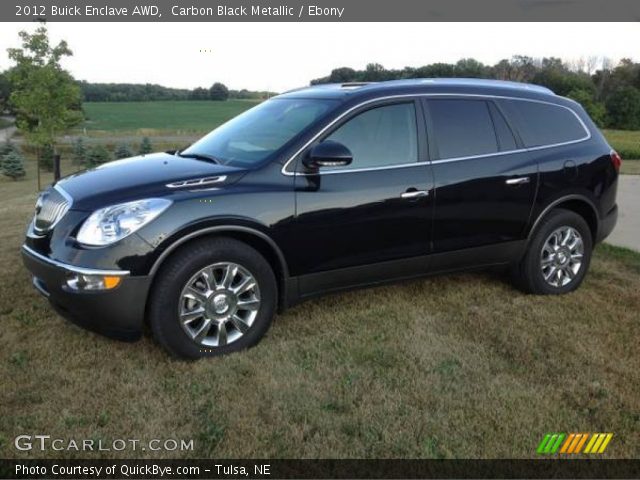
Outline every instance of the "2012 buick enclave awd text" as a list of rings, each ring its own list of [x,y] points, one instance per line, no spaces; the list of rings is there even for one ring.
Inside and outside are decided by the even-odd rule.
[[[147,321],[157,341],[175,355],[192,358],[231,352],[255,344],[266,333],[276,312],[317,294],[448,271],[498,265],[509,266],[521,289],[534,294],[564,294],[578,288],[587,273],[593,247],[611,232],[617,220],[616,189],[621,158],[613,151],[580,105],[542,87],[498,81],[433,79],[309,87],[279,95],[241,114],[182,151],[148,155],[112,162],[61,180],[41,194],[23,246],[23,258],[36,286],[65,317],[103,333],[135,340]]]

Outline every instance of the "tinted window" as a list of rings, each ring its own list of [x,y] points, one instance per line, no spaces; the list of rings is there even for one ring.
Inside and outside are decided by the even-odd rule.
[[[343,144],[352,152],[353,158],[351,168],[365,168],[417,162],[417,131],[415,107],[413,103],[403,103],[373,108],[362,113],[349,120],[326,138]]]
[[[432,129],[441,159],[487,154],[498,152],[496,135],[487,103],[480,100],[455,100],[429,100],[428,105]]]
[[[530,147],[555,144],[583,139],[588,135],[576,116],[568,108],[543,103],[527,101],[511,100],[503,102],[510,117],[512,117],[526,147]]]
[[[312,123],[321,117],[338,103],[334,101],[315,99],[272,99],[248,110],[217,128],[182,152],[184,154],[205,154],[214,157],[224,164],[243,167],[259,162],[282,147]]]
[[[506,122],[502,114],[493,103],[489,103],[492,118],[498,141],[499,151],[509,151],[517,149],[516,141],[510,128]]]

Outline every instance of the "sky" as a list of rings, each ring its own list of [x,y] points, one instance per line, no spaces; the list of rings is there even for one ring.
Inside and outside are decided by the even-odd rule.
[[[267,90],[279,92],[308,84],[311,79],[328,75],[333,68],[344,66],[361,69],[373,61],[389,68],[416,67],[435,62],[455,62],[461,58],[473,57],[488,65],[517,54],[535,57],[554,56],[569,60],[595,56],[618,60],[627,56],[639,61],[640,23],[276,23],[52,23],[48,25],[52,40],[66,39],[75,55],[62,63],[75,78],[92,82],[151,83],[180,88],[208,87],[218,80],[233,89]],[[19,45],[18,31],[36,29],[33,23],[0,23],[0,71],[10,66],[5,49]]]

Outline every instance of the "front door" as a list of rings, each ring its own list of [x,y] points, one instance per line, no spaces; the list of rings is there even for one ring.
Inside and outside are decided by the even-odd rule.
[[[426,255],[430,249],[433,183],[426,150],[421,107],[416,100],[405,100],[399,102],[370,105],[353,112],[309,147],[324,140],[340,142],[352,152],[353,160],[349,166],[320,168],[318,172],[307,172],[299,161],[295,185],[296,195],[296,212],[295,225],[297,249],[291,266],[292,274],[300,277],[300,288],[303,295],[318,289],[337,288],[352,284],[384,281],[386,277],[411,276],[419,270],[426,271],[425,258],[411,262],[401,261]]]

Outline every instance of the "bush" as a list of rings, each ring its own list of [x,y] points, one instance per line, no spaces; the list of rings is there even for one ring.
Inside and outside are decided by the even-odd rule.
[[[87,154],[87,149],[82,138],[78,137],[74,142],[72,146],[72,163],[76,165],[81,165],[85,162],[85,158]]]
[[[607,100],[606,106],[609,114],[609,121],[612,128],[628,130],[633,130],[640,129],[640,91],[633,87],[623,87],[614,92]]]
[[[111,156],[109,151],[102,145],[96,145],[88,149],[85,159],[85,165],[89,168],[105,163],[111,160]]]
[[[128,158],[134,156],[134,154],[130,147],[126,144],[122,143],[118,145],[114,151],[114,157],[115,159],[119,159]]]
[[[150,154],[153,150],[153,148],[151,143],[148,137],[144,137],[140,145],[138,152],[141,155]]]
[[[2,173],[6,176],[16,180],[25,176],[24,163],[24,159],[21,154],[14,150],[7,154],[2,157]]]
[[[50,172],[53,171],[54,161],[54,154],[55,156],[54,148],[52,144],[46,144],[40,149],[39,156],[39,165],[45,169]]]

